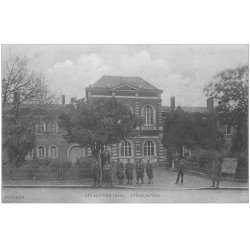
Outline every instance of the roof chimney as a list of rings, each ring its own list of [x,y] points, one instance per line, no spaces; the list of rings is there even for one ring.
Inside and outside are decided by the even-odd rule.
[[[75,98],[73,97],[71,97],[70,104],[74,104],[75,100]]]
[[[213,112],[214,110],[214,102],[213,97],[209,97],[211,98],[207,99],[207,108],[208,112]]]
[[[170,99],[171,103],[171,111],[174,111],[175,109],[175,97],[171,97]]]
[[[62,95],[62,105],[65,105],[65,95]]]

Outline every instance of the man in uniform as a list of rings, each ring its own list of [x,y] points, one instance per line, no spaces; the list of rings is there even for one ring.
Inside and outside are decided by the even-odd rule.
[[[177,164],[177,178],[175,184],[178,184],[179,180],[180,176],[181,178],[181,185],[183,185],[184,174],[185,168],[185,164],[186,162],[184,157],[180,157],[180,158]]]
[[[220,160],[216,159],[215,158],[212,162],[212,187],[215,187],[215,182],[216,184],[216,188],[220,187],[219,186],[219,184],[221,177],[222,165]]]
[[[95,159],[94,158],[92,165],[91,164],[92,170],[92,174],[95,188],[97,186],[101,187],[100,186],[101,172],[101,170],[100,165],[98,161]]]
[[[112,182],[112,168],[111,164],[107,161],[105,165],[104,164],[103,179],[106,181],[107,187],[113,187]]]
[[[126,165],[125,173],[127,180],[127,185],[130,184],[132,185],[133,183],[133,166],[130,161],[130,159],[128,159],[128,161]]]
[[[119,185],[123,185],[123,181],[125,177],[124,170],[124,164],[118,159],[117,165],[116,168],[116,175],[119,181]]]
[[[139,184],[139,180],[141,180],[141,184],[143,184],[144,171],[144,167],[141,161],[141,159],[140,159],[138,160],[137,160],[135,168],[136,168],[136,172],[137,184]]]
[[[146,171],[149,181],[148,183],[151,184],[153,184],[153,167],[151,163],[150,165],[150,160],[148,159],[147,158]]]

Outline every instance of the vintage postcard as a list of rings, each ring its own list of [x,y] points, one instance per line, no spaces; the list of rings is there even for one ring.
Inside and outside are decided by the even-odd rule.
[[[81,45],[16,45],[6,44],[1,46],[2,54],[1,85],[2,91],[2,183],[1,191],[3,203],[158,203],[248,203],[248,126],[249,78],[248,45]]]

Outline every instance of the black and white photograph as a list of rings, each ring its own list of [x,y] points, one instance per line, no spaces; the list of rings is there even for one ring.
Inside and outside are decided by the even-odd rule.
[[[0,178],[1,197],[0,210],[0,248],[6,250],[83,250],[126,250],[130,249],[145,250],[223,250],[250,249],[249,232],[250,227],[249,198],[249,73],[250,16],[248,0],[204,0],[153,0],[140,1],[136,0],[53,0],[33,1],[1,0],[0,5],[0,25],[1,111],[0,156],[1,167]]]
[[[248,203],[249,192],[248,177],[248,138],[249,66],[248,61],[249,45],[239,44],[175,45],[156,44],[1,44],[2,62],[2,203]]]

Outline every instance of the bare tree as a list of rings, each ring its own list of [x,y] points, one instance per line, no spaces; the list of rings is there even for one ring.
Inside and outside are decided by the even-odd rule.
[[[54,103],[56,100],[55,96],[50,94],[47,86],[46,86],[44,77],[42,74],[30,69],[27,57],[13,56],[4,61],[3,60],[2,73],[2,104],[3,110],[11,111],[12,109],[5,107],[15,103],[12,107],[14,110],[15,106],[19,106],[24,103],[26,108],[30,105],[34,108],[34,105]]]
[[[27,58],[18,56],[13,56],[2,62],[2,97],[3,143],[3,150],[6,150],[10,162],[18,166],[23,162],[26,155],[35,145],[35,136],[36,122],[43,116],[49,116],[51,104],[55,104],[57,102],[57,98],[49,92],[47,85],[45,83],[45,79],[43,75],[31,69]]]

